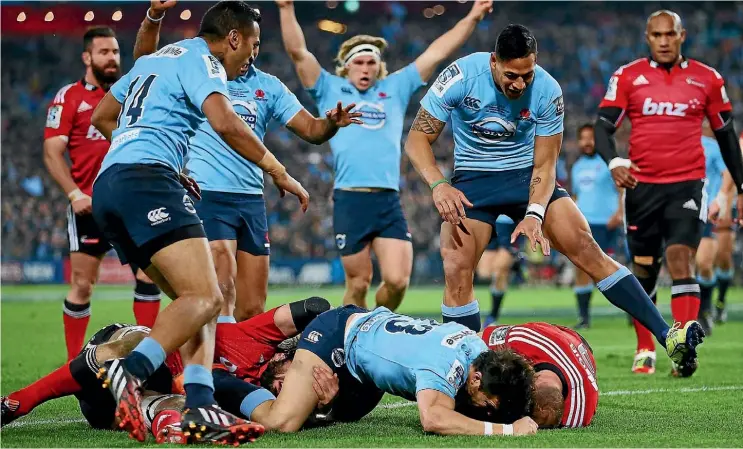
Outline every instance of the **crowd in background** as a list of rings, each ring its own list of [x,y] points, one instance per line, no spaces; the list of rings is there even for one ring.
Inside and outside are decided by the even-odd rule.
[[[47,105],[59,88],[82,77],[81,39],[51,35],[31,37],[2,36],[2,257],[6,259],[29,258],[39,259],[62,258],[68,251],[66,211],[68,200],[48,174],[43,163],[42,139]],[[560,82],[565,96],[565,138],[557,176],[569,185],[568,168],[577,156],[576,129],[581,124],[592,121],[611,74],[617,67],[647,54],[643,33],[647,14],[658,7],[644,3],[551,3],[509,2],[496,4],[494,13],[483,21],[458,56],[477,51],[491,51],[498,31],[508,23],[522,23],[533,29],[539,44],[538,62]],[[265,189],[273,257],[331,258],[337,255],[332,227],[333,164],[329,145],[311,146],[273,123],[266,138],[266,144],[311,193],[311,207],[302,215],[294,198],[280,199],[270,183]],[[326,13],[324,2],[296,6],[309,48],[325,68],[332,71],[334,55],[342,41],[357,33],[383,35],[391,44],[384,56],[392,72],[413,61],[428,45],[467,12],[467,5],[452,4],[444,15],[427,19],[404,3],[389,2],[372,15],[362,12],[342,18],[349,29],[341,36],[319,30],[315,22]],[[743,3],[679,3],[679,11],[688,33],[684,54],[713,66],[726,78],[728,92],[736,110],[738,130],[743,124]],[[438,254],[439,218],[428,190],[403,154],[401,166],[401,196],[416,250],[416,270]],[[317,112],[308,94],[302,88],[281,43],[275,5],[262,2],[263,15],[261,52],[256,66],[280,78],[312,112]],[[453,141],[448,127],[433,148],[445,174],[450,174],[453,161]],[[118,32],[124,73],[131,67],[134,31]],[[412,98],[404,127],[408,130],[425,87]],[[161,44],[184,38],[184,32],[168,33],[167,17]],[[617,134],[620,148],[626,148],[627,125]],[[134,13],[141,5],[126,7]]]

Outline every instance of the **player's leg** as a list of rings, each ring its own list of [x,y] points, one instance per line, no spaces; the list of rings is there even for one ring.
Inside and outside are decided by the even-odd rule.
[[[725,322],[727,317],[725,306],[726,294],[734,275],[733,260],[733,250],[735,241],[736,233],[735,229],[727,228],[718,229],[717,239],[718,243],[718,250],[716,264],[716,276],[718,283],[718,297],[715,306],[715,322],[720,323]]]
[[[376,306],[381,307],[386,307],[392,311],[396,310],[402,301],[410,281],[413,259],[413,247],[411,241],[392,238],[385,238],[379,237],[374,239],[371,246],[377,258],[381,273],[382,281],[376,293]]]
[[[138,325],[149,327],[153,327],[160,309],[160,300],[161,292],[157,285],[135,264],[131,263],[130,266],[135,277],[135,285],[133,307],[133,312]]]
[[[82,347],[85,340],[85,335],[90,317],[90,301],[95,283],[96,283],[100,266],[102,255],[95,256],[78,251],[70,252],[70,262],[71,270],[70,289],[64,302],[63,318],[67,355],[67,359],[70,360],[75,357]]]
[[[491,262],[491,268],[492,276],[490,290],[492,302],[490,315],[486,319],[485,326],[498,322],[501,307],[508,287],[510,275],[514,260],[514,256],[510,248],[510,232],[505,232],[499,233],[497,238],[500,242],[499,247],[495,252]]]
[[[576,296],[576,300],[578,308],[579,321],[575,328],[578,329],[584,329],[590,327],[590,301],[593,290],[593,282],[588,274],[576,267],[575,281],[573,290]]]
[[[143,396],[142,405],[143,414],[146,426],[155,438],[158,444],[186,444],[187,440],[183,434],[181,427],[181,418],[182,412],[185,402],[185,397],[177,394],[162,394],[151,391],[146,391]]]
[[[236,280],[236,295],[237,299],[234,314],[235,319],[239,322],[262,313],[265,307],[268,287],[268,280],[270,261],[268,255],[256,255],[243,251],[237,250],[237,262],[238,272]]]
[[[371,244],[366,244],[361,250],[349,255],[342,255],[341,259],[345,275],[345,290],[343,300],[343,305],[356,305],[362,307],[366,307],[366,297],[373,275],[373,269],[371,257]]]
[[[224,300],[220,313],[220,317],[233,317],[236,301],[237,255],[237,241],[234,239],[223,239],[219,240],[211,240],[209,243],[210,251],[214,262],[219,288]]]
[[[696,278],[699,284],[700,290],[700,310],[697,318],[707,335],[711,335],[713,323],[712,310],[712,295],[716,282],[714,267],[718,245],[712,231],[712,223],[706,223],[703,236],[697,249],[695,260],[696,266]]]
[[[492,231],[492,225],[483,221],[468,218],[463,220],[462,226],[454,226],[447,222],[442,223],[440,236],[441,256],[443,261],[445,280],[445,285],[442,312],[443,321],[448,322],[452,321],[457,322],[476,331],[480,330],[480,315],[478,301],[474,298],[473,279],[475,267],[491,237]]]

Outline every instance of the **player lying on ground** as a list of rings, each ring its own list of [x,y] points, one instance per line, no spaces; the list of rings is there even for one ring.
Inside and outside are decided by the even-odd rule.
[[[2,426],[29,413],[37,406],[49,400],[74,394],[81,402],[81,410],[93,428],[110,429],[114,425],[115,403],[110,395],[101,390],[99,381],[95,375],[99,367],[106,361],[126,356],[149,332],[148,328],[115,324],[102,329],[94,336],[80,355],[60,368],[27,387],[2,398]],[[215,360],[222,373],[231,373],[247,382],[266,385],[269,390],[276,391],[283,377],[282,363],[286,357],[276,351],[282,341],[295,335],[316,316],[330,307],[328,301],[322,298],[315,297],[278,307],[239,324],[218,324]],[[179,353],[172,353],[147,381],[146,388],[159,395],[183,392],[183,366]],[[155,414],[167,408],[158,406],[154,408],[143,403],[144,421],[151,421]],[[164,428],[170,421],[157,428]],[[257,390],[252,387],[249,392]]]
[[[313,389],[316,368],[330,369],[339,376],[339,397],[350,392],[357,396],[357,414],[363,416],[372,410],[384,392],[417,402],[423,431],[446,435],[520,435],[536,433],[537,425],[528,416],[532,403],[533,369],[524,358],[509,350],[491,351],[474,332],[456,323],[440,324],[432,320],[420,320],[394,313],[383,307],[371,311],[350,305],[326,312],[316,318],[302,333],[293,362],[287,371],[278,398],[258,404],[248,415],[251,420],[262,424],[269,430],[292,432],[299,430],[318,404],[318,396]],[[455,411],[456,404],[477,408],[497,410],[507,424],[495,424],[469,418]]]
[[[596,366],[591,347],[580,334],[571,329],[546,323],[538,322],[515,325],[493,326],[485,328],[481,335],[484,342],[493,350],[508,348],[525,357],[531,362],[535,370],[534,391],[534,409],[531,415],[540,428],[559,427],[581,427],[589,425],[596,411],[599,393],[596,377]]]
[[[509,25],[499,34],[494,52],[480,52],[461,58],[444,70],[423,99],[407,140],[405,149],[413,165],[432,190],[433,200],[444,221],[441,228],[441,251],[445,274],[445,289],[442,310],[444,321],[456,321],[476,330],[480,329],[479,305],[474,297],[473,276],[475,265],[491,237],[496,220],[501,215],[506,215],[519,222],[511,237],[512,241],[521,233],[528,238],[534,251],[539,243],[545,256],[554,247],[590,276],[608,300],[649,327],[675,363],[684,366],[696,365],[696,346],[701,343],[704,334],[698,322],[690,321],[680,328],[669,327],[633,274],[603,252],[592,236],[587,222],[565,190],[556,183],[556,162],[562,143],[564,106],[560,85],[544,69],[537,65],[537,44],[532,32],[520,25]],[[431,145],[439,137],[449,117],[452,121],[455,144],[455,172],[451,181],[447,180],[437,166]]]

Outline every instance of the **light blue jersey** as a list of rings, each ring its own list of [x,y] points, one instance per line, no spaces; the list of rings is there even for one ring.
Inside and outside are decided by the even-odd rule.
[[[597,153],[591,156],[581,155],[575,162],[571,170],[572,193],[576,198],[576,204],[585,217],[589,224],[598,225],[606,225],[618,209],[619,194],[607,165]]]
[[[511,218],[506,215],[500,215],[496,220],[497,225],[498,224],[503,224],[512,225],[515,223],[514,222]]]
[[[711,202],[718,194],[722,185],[722,175],[727,169],[722,158],[719,145],[716,139],[711,137],[702,136],[702,145],[704,149],[706,163],[706,193],[707,197]]]
[[[459,59],[443,71],[421,101],[421,106],[439,120],[446,122],[450,117],[455,143],[455,170],[498,171],[528,168],[533,165],[534,136],[550,136],[563,132],[564,107],[561,88],[555,79],[540,66],[536,66],[534,79],[522,96],[515,100],[508,99],[495,85],[490,67],[490,53],[480,52]]]
[[[429,389],[435,390],[454,398],[457,392],[465,383],[472,363],[478,355],[489,349],[475,332],[457,323],[440,324],[430,319],[416,319],[394,313],[382,306],[356,320],[347,331],[344,348],[347,366],[351,374],[362,382],[371,382],[385,392],[414,401],[418,391]]]
[[[328,110],[336,107],[339,100],[345,105],[356,103],[355,112],[361,112],[363,124],[341,128],[331,140],[330,144],[334,159],[335,181],[335,189],[357,187],[380,188],[399,190],[401,143],[405,114],[410,98],[417,89],[425,84],[422,80],[415,64],[411,64],[379,81],[364,92],[359,91],[348,79],[333,75],[323,69],[314,87],[308,90],[315,100],[321,114]]]
[[[252,194],[263,194],[263,173],[261,169],[232,150],[216,133],[206,120],[191,138],[187,166],[189,173],[205,191],[213,191]],[[237,113],[251,128],[260,140],[264,140],[269,121],[274,118],[284,126],[303,108],[295,96],[278,78],[251,67],[247,74],[227,83],[228,90],[232,105]]]
[[[189,139],[206,119],[201,108],[205,99],[213,92],[228,96],[226,74],[222,65],[210,52],[206,42],[201,37],[181,41],[164,47],[155,53],[138,59],[132,69],[112,86],[110,92],[122,105],[117,128],[113,131],[110,149],[102,162],[101,173],[114,164],[154,164],[165,165],[180,173],[188,147]]]

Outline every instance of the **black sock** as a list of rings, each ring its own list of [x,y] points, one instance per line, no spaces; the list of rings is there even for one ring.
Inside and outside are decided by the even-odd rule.
[[[708,279],[701,276],[697,276],[697,280],[699,284],[700,290],[700,304],[699,313],[700,317],[703,313],[710,313],[712,308],[712,296],[714,288],[716,284],[716,280],[713,275],[713,277]]]
[[[70,371],[73,378],[80,386],[83,391],[90,391],[95,388],[102,389],[102,383],[96,376],[99,366],[96,360],[95,353],[95,347],[91,347],[83,350],[79,355],[70,361]]]
[[[719,270],[716,272],[718,284],[718,304],[720,305],[720,309],[724,307],[726,296],[727,291],[733,277],[734,271],[731,267],[731,269],[725,271]]]
[[[499,290],[495,288],[491,288],[490,292],[492,300],[491,309],[491,315],[493,319],[497,321],[499,317],[500,309],[504,298],[505,292]]]
[[[592,294],[593,288],[593,284],[582,286],[578,286],[574,287],[574,293],[575,291],[578,306],[579,318],[582,323],[589,323],[589,311],[590,301]]]
[[[300,333],[301,333],[308,324],[316,317],[322,313],[330,309],[330,304],[327,299],[319,297],[311,297],[304,300],[289,303],[291,316],[295,326]]]

